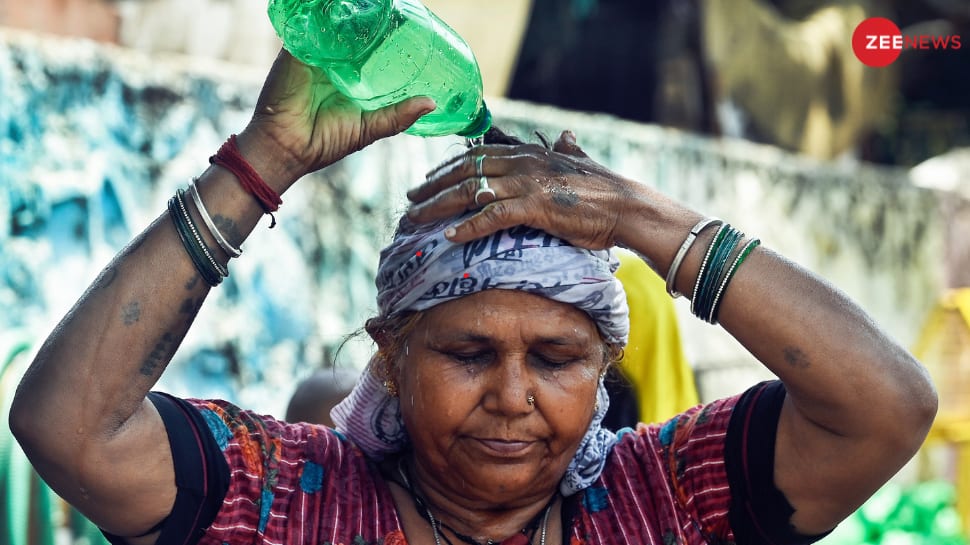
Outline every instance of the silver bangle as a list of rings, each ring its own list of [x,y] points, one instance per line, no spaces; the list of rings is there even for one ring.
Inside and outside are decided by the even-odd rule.
[[[689,233],[675,255],[667,274],[666,279],[666,291],[675,299],[684,295],[676,291],[675,283],[676,277],[683,260],[699,234],[707,227],[713,225],[719,225],[723,223],[719,218],[706,218],[701,220],[691,228]]]
[[[196,186],[196,180],[194,177],[189,185],[189,191],[200,215],[208,228],[219,245],[226,253],[232,257],[237,258],[242,254],[242,250],[234,247],[225,239],[214,223],[203,203]]]

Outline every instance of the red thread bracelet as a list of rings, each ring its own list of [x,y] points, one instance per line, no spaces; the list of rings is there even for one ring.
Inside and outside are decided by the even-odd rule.
[[[215,164],[227,169],[238,179],[240,183],[260,204],[265,213],[269,214],[272,218],[270,228],[274,227],[276,223],[275,217],[272,212],[277,211],[282,202],[281,197],[266,183],[241,154],[238,148],[235,134],[231,134],[215,155],[211,156],[209,160],[211,164]]]

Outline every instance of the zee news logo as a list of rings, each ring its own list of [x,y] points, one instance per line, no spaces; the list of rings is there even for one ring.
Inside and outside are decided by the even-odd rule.
[[[860,61],[869,67],[884,67],[894,62],[899,56],[903,50],[915,49],[920,50],[959,50],[962,46],[961,35],[904,35],[895,23],[885,18],[875,17],[864,20],[856,27],[852,37],[852,46],[855,54]]]

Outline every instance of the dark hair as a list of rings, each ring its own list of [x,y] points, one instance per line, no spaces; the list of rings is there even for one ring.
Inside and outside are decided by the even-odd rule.
[[[367,319],[364,328],[377,345],[377,352],[371,360],[372,372],[377,376],[385,381],[394,380],[397,362],[405,350],[405,346],[410,335],[424,316],[422,311],[407,311],[390,317],[378,316]]]
[[[511,145],[523,145],[527,143],[519,138],[509,134],[496,126],[492,126],[482,137],[483,142],[486,144]],[[537,137],[544,147],[551,149],[552,147],[547,137],[539,131],[535,131],[534,134]],[[467,140],[467,147],[472,147],[474,143],[472,139]]]

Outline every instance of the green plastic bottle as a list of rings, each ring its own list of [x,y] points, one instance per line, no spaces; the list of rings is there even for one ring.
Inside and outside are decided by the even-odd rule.
[[[481,136],[491,125],[491,115],[484,101],[481,74],[471,49],[462,38],[417,0],[269,0],[268,13],[276,32],[289,52],[306,64],[322,68],[339,91],[366,110],[373,110],[414,96],[428,96],[436,101],[437,109],[421,118],[406,133],[422,136],[440,136],[454,134],[467,137]]]

